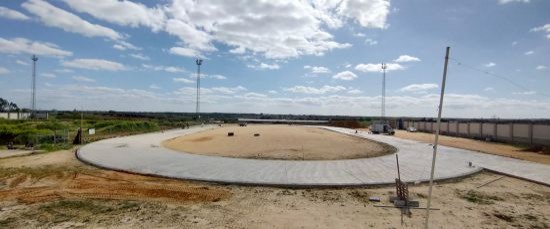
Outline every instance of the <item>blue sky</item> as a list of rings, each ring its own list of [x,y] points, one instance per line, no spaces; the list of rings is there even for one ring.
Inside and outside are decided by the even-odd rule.
[[[102,1],[70,0],[48,1],[30,0],[26,1],[1,1],[0,9],[0,96],[25,107],[30,105],[31,55],[38,54],[37,95],[39,109],[65,109],[194,112],[196,57],[203,57],[202,99],[201,110],[207,112],[243,112],[374,116],[380,113],[381,78],[380,63],[388,63],[386,115],[432,117],[436,114],[446,45],[452,47],[443,117],[502,118],[550,118],[550,13],[550,0],[475,0],[453,1],[421,0],[329,0],[307,1],[254,1],[176,0],[152,2],[106,0]]]

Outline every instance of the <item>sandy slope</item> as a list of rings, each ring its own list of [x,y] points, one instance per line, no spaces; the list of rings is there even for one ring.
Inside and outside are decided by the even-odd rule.
[[[164,146],[176,150],[190,153],[219,156],[249,158],[299,160],[329,160],[362,158],[379,156],[394,152],[394,148],[385,144],[375,142],[365,139],[341,134],[323,129],[300,126],[276,125],[249,125],[245,127],[232,125],[164,141]],[[234,132],[235,136],[227,137],[228,132]],[[257,132],[260,136],[254,137]]]

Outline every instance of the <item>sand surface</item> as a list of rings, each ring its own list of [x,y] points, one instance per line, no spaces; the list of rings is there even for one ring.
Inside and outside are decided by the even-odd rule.
[[[376,142],[362,138],[350,136],[318,128],[300,126],[278,125],[249,125],[245,127],[240,127],[236,125],[230,125],[165,141],[162,145],[168,148],[189,153],[216,156],[263,159],[306,160],[327,160],[363,158],[380,156],[395,152],[394,148],[386,144]],[[229,137],[227,133],[232,132],[236,135]],[[261,136],[253,136],[257,133]]]
[[[525,151],[524,149],[516,146],[505,144],[490,142],[488,142],[471,139],[440,135],[439,142],[442,145],[470,150],[503,156],[525,160],[550,165],[550,154],[545,154]],[[397,130],[395,136],[400,138],[414,140],[427,143],[433,143],[435,136],[434,134],[418,132],[410,132],[399,130]]]
[[[405,216],[403,226],[400,221],[399,209],[374,207],[376,205],[389,205],[387,198],[395,192],[395,187],[319,189],[288,189],[264,187],[246,187],[164,179],[102,170],[81,163],[75,159],[71,151],[62,151],[0,160],[0,228],[161,228],[423,228],[425,210],[413,210],[410,218]],[[431,228],[548,228],[550,217],[550,188],[518,179],[487,173],[483,173],[451,183],[439,183],[434,186],[433,207],[442,209],[431,213]],[[426,206],[427,186],[410,184],[410,197],[420,201],[421,206]],[[383,200],[379,203],[367,201],[370,196],[379,197]],[[495,181],[482,187],[477,187],[491,181]]]

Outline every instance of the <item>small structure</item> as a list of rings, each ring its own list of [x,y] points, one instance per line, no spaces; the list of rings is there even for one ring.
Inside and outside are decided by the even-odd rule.
[[[255,133],[254,136],[255,137],[259,137],[261,135],[259,133]]]
[[[227,136],[230,137],[234,136],[234,132],[228,132]]]

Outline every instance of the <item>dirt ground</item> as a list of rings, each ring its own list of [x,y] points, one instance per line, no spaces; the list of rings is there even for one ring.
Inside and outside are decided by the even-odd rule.
[[[420,228],[423,224],[425,210],[412,210],[411,219],[405,216],[403,227],[400,222],[400,211],[392,208],[381,208],[374,205],[389,205],[388,198],[395,192],[393,187],[323,189],[290,189],[263,187],[246,187],[164,179],[102,170],[83,164],[75,159],[73,152],[62,151],[35,155],[0,159],[0,228],[34,228],[38,227],[79,228],[113,227],[128,228],[156,228],[160,227],[195,228]],[[484,172],[455,182],[440,183],[434,186],[433,207],[441,209],[432,212],[430,221],[433,228],[550,228],[550,188],[525,181]],[[411,196],[420,201],[421,207],[426,205],[427,185],[410,185]],[[382,199],[382,203],[368,202],[370,196],[376,196]],[[475,187],[496,179],[498,180],[479,188]]]
[[[362,158],[379,156],[395,152],[395,148],[386,144],[376,142],[357,137],[350,136],[322,129],[300,126],[278,125],[249,125],[245,127],[234,125],[224,126],[224,127],[167,140],[162,144],[167,148],[190,153],[217,156],[264,159],[303,160],[329,160]],[[227,132],[233,132],[235,136],[229,137]],[[254,136],[257,132],[261,136]]]
[[[440,135],[439,142],[442,145],[465,149],[514,158],[550,165],[550,154],[544,154],[541,152],[530,152],[524,148],[516,146],[505,144],[475,140],[471,139],[455,137]],[[397,130],[395,134],[396,137],[428,143],[434,143],[435,134],[416,132],[410,132],[399,130]]]

